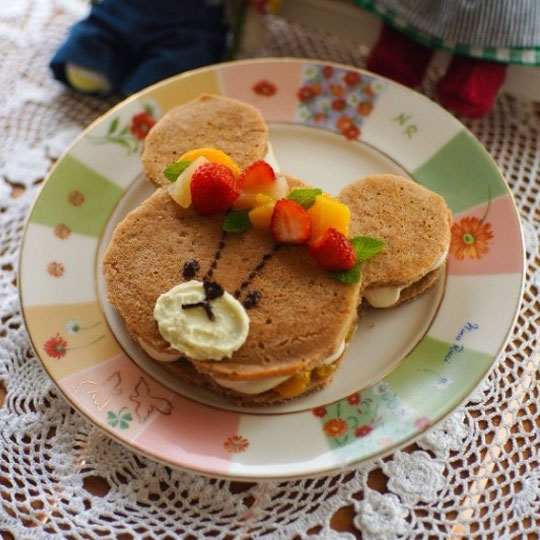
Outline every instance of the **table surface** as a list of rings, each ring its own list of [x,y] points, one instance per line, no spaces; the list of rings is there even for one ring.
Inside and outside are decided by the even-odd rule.
[[[538,538],[540,489],[538,455],[540,451],[540,396],[538,340],[540,265],[538,231],[540,224],[540,104],[504,92],[491,116],[466,123],[492,154],[511,185],[524,225],[529,264],[523,306],[509,345],[483,387],[455,417],[466,429],[456,446],[443,447],[452,435],[440,430],[431,446],[421,441],[401,450],[409,455],[425,455],[424,472],[435,462],[444,464],[445,487],[432,502],[404,502],[407,491],[393,492],[383,468],[394,455],[348,473],[321,479],[320,485],[302,481],[269,484],[229,483],[201,479],[136,458],[92,428],[60,399],[32,363],[36,361],[30,350],[15,303],[16,245],[22,232],[21,222],[46,171],[40,171],[37,149],[46,148],[49,156],[56,157],[47,138],[57,130],[81,129],[113,103],[70,95],[50,80],[45,64],[69,25],[86,11],[85,1],[22,0],[16,7],[0,7],[0,48],[5,54],[0,66],[5,113],[0,118],[0,187],[7,187],[9,197],[1,202],[4,229],[0,232],[0,261],[3,271],[0,336],[13,340],[13,347],[1,343],[0,424],[2,428],[0,480],[0,531],[4,538],[16,538],[22,524],[29,538],[96,535],[98,530],[116,538],[159,537],[159,519],[173,530],[177,523],[184,524],[183,535],[196,534],[195,524],[203,518],[215,522],[208,535],[226,538],[227,528],[248,520],[228,537],[259,537],[285,514],[298,525],[282,524],[290,539],[308,533],[315,538],[329,538],[331,531],[350,533],[349,537],[362,537],[363,501],[382,493],[392,511],[405,512],[401,525],[404,536],[421,538],[500,537]],[[321,29],[305,28],[279,18],[268,19],[266,39],[243,54],[320,58],[361,66],[367,49],[348,39],[328,35]],[[182,493],[188,492],[192,484],[195,490],[213,489],[216,498],[225,501],[227,493],[243,518],[223,512],[219,521],[201,502],[191,494],[189,509],[181,506]],[[430,95],[441,68],[435,66],[421,90]],[[22,147],[32,159],[15,167],[11,156]],[[35,388],[24,389],[25,371],[44,387],[40,394]],[[298,492],[313,502],[308,517],[300,507]],[[162,489],[159,495],[146,489],[137,474],[144,470],[143,483],[157,483]],[[25,406],[25,392],[32,396],[31,406]],[[378,537],[364,528],[364,538]],[[9,446],[14,439],[24,452]],[[278,500],[285,510],[276,510]],[[392,513],[387,519],[402,519]]]

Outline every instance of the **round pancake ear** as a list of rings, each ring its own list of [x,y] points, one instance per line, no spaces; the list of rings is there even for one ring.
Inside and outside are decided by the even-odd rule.
[[[155,186],[165,186],[169,184],[162,171],[166,167],[190,150],[207,147],[221,150],[230,156],[242,170],[251,163],[266,156],[268,142],[268,129],[260,111],[252,106],[231,98],[203,93],[199,98],[169,110],[153,127],[146,138],[141,158],[146,176]]]

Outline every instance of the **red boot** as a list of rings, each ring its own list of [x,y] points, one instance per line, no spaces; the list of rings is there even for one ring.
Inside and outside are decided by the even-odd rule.
[[[411,87],[419,85],[422,81],[434,51],[429,48],[410,39],[389,25],[384,23],[377,43],[371,50],[366,62],[367,69]]]
[[[507,66],[503,64],[460,56],[454,56],[446,73],[437,85],[437,97],[441,104],[453,112],[462,115],[470,117],[480,117],[490,112],[499,89],[505,80]]]

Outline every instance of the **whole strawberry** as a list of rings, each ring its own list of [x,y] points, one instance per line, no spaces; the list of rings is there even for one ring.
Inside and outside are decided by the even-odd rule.
[[[229,168],[224,165],[215,163],[206,163],[197,168],[192,176],[190,186],[192,204],[194,208],[199,214],[207,216],[213,215],[224,212],[233,204],[240,195],[240,185],[237,179]]]
[[[317,262],[321,269],[329,271],[347,271],[353,268],[356,262],[356,255],[353,246],[346,236],[333,228],[329,228],[326,232],[311,244],[310,249],[310,253]]]

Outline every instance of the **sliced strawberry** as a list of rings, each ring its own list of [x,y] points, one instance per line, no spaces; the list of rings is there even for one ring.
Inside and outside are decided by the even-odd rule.
[[[220,213],[226,211],[240,195],[240,186],[232,171],[224,165],[215,163],[206,163],[197,168],[192,175],[190,186],[192,204],[195,210],[202,215],[208,216]]]
[[[310,247],[310,253],[317,262],[321,269],[329,271],[346,271],[352,269],[356,262],[356,255],[353,246],[346,236],[333,228],[329,228],[326,232],[312,243]]]
[[[246,167],[239,177],[240,186],[242,190],[250,191],[270,185],[275,181],[275,173],[271,166],[266,162],[262,160],[258,160]]]
[[[290,199],[281,199],[275,204],[270,223],[270,231],[276,241],[279,242],[299,244],[305,243],[309,240],[311,233],[311,222],[306,210],[301,205]]]

